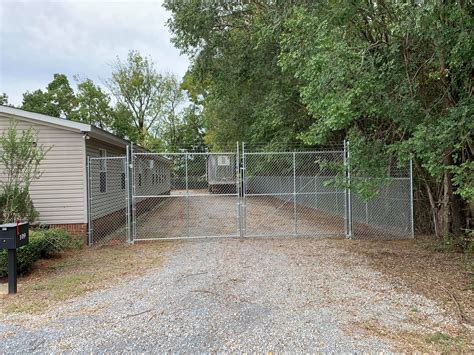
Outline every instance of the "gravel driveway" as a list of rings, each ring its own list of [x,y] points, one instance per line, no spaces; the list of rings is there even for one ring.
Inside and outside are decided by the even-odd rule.
[[[42,315],[9,315],[0,319],[0,351],[4,352],[115,351],[166,352],[251,351],[267,352],[271,351],[326,352],[381,351],[394,349],[388,337],[380,338],[363,332],[357,325],[374,320],[391,331],[420,331],[450,326],[454,321],[443,316],[435,304],[423,297],[409,292],[370,268],[362,257],[340,248],[332,239],[283,238],[279,239],[220,239],[180,242],[166,252],[164,265],[151,270],[144,276],[129,278],[118,285],[74,299]],[[414,309],[423,320],[422,324],[413,322],[411,315]]]

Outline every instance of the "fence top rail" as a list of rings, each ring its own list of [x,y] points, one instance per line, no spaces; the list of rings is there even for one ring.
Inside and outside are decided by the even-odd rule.
[[[342,150],[327,150],[323,151],[299,151],[279,152],[269,152],[271,151],[265,152],[251,152],[245,151],[244,154],[247,155],[266,155],[285,154],[289,155],[294,154],[314,154],[335,153],[339,153],[343,154],[345,152]]]
[[[202,193],[198,194],[194,193],[185,193],[181,194],[175,194],[147,195],[136,195],[132,196],[136,199],[151,198],[183,198],[190,197],[188,198],[195,197],[197,198],[202,197],[209,197],[213,198],[226,197],[236,197],[240,196],[236,193],[230,194],[229,193],[225,194],[220,194]]]
[[[90,157],[90,160],[99,160],[116,159],[124,159],[127,157],[125,156],[116,156],[112,157]]]
[[[176,155],[182,155],[180,156],[189,155],[236,155],[236,152],[158,152],[154,153],[150,152],[144,153],[135,153],[135,152],[132,154],[137,155],[153,155],[157,156]]]

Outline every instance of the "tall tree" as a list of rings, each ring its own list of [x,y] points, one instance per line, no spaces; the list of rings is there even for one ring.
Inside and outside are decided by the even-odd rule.
[[[77,101],[73,90],[66,75],[62,74],[54,74],[53,79],[48,85],[46,91],[39,89],[33,92],[27,92],[23,94],[23,98],[22,109],[34,112],[46,114],[50,116],[68,118],[77,106]]]
[[[94,125],[102,129],[105,129],[111,127],[113,118],[113,111],[110,105],[110,98],[108,94],[104,92],[101,88],[93,83],[91,79],[87,79],[78,83],[77,88],[76,100],[77,102],[77,108],[70,116],[71,119]]]
[[[202,105],[203,122],[206,128],[206,140],[212,145],[226,144],[230,141],[244,140],[250,142],[295,142],[297,134],[309,125],[309,119],[304,108],[299,102],[299,94],[295,79],[290,75],[284,74],[278,64],[278,55],[280,51],[279,38],[283,28],[283,20],[291,8],[291,2],[208,2],[196,0],[181,2],[165,1],[165,7],[173,13],[169,25],[175,35],[173,39],[175,45],[192,57],[192,64],[185,78],[185,86],[195,104]]]
[[[155,129],[155,133],[156,137],[161,139],[166,146],[175,148],[182,144],[180,135],[180,131],[184,123],[183,119],[184,119],[182,112],[182,107],[185,101],[184,93],[180,85],[179,79],[175,75],[169,74],[165,74],[162,78],[164,87],[163,94],[164,94],[162,107],[159,116],[158,124]]]
[[[118,102],[128,109],[132,114],[133,123],[140,133],[140,141],[145,141],[147,136],[153,128],[158,122],[163,109],[166,97],[166,86],[162,75],[156,71],[154,64],[151,58],[144,57],[139,53],[135,51],[130,51],[126,60],[124,63],[119,57],[113,65],[113,69],[112,78],[106,83]]]

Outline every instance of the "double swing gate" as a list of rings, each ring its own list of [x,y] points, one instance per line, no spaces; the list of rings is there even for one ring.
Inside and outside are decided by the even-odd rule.
[[[274,152],[248,151],[243,147],[232,152],[200,152],[164,153],[134,152],[132,147],[124,157],[88,158],[88,207],[89,243],[94,244],[115,241],[135,241],[219,237],[308,236],[344,236],[350,238],[381,239],[403,239],[413,237],[413,209],[411,168],[391,171],[373,199],[366,200],[350,190],[351,180],[362,179],[351,175],[349,152],[345,144],[342,150]]]

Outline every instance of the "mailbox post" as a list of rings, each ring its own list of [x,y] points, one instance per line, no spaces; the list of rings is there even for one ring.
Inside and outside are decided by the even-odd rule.
[[[8,253],[8,293],[12,294],[17,292],[17,248],[18,248],[29,243],[29,225],[27,222],[0,224],[0,249],[6,249]]]

